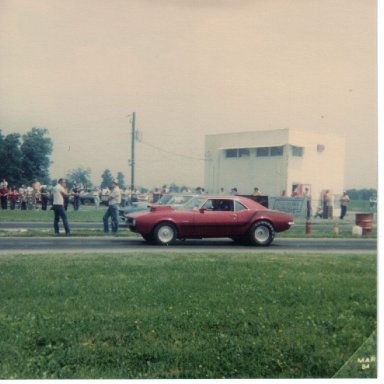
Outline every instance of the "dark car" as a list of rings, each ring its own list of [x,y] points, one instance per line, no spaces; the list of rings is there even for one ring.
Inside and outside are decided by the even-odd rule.
[[[169,206],[151,206],[150,211],[132,213],[127,216],[127,223],[131,231],[141,234],[146,241],[167,245],[173,243],[176,239],[199,238],[214,238],[225,237],[232,238],[234,241],[264,246],[271,245],[276,233],[288,230],[294,223],[293,216],[279,211],[271,210],[252,200],[241,196],[200,196],[194,198],[181,207],[176,209]]]

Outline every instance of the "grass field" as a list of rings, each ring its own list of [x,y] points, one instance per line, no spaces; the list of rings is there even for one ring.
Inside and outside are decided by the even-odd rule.
[[[0,221],[7,222],[53,222],[53,211],[49,209],[45,211],[40,209],[28,210],[23,211],[18,209],[14,210],[6,209],[8,210],[0,210]],[[107,208],[102,206],[97,209],[94,207],[86,206],[82,206],[78,211],[74,211],[72,207],[68,208],[67,212],[68,220],[71,222],[102,222],[102,218]]]
[[[376,365],[363,366],[364,359],[376,357],[376,255],[320,254],[299,255],[291,254],[265,254],[258,250],[248,254],[151,253],[105,254],[78,254],[2,255],[0,262],[0,379],[11,379],[186,378],[291,378],[376,377]]]

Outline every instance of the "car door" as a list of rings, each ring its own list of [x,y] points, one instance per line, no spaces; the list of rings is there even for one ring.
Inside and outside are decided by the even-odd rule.
[[[195,232],[196,236],[205,237],[230,237],[237,224],[237,215],[234,210],[234,201],[230,199],[216,198],[218,199],[208,199],[202,207],[195,214],[194,224],[195,226]]]

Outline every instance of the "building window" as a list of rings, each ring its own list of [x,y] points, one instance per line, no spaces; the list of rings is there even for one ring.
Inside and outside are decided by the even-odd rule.
[[[250,150],[247,148],[241,148],[239,149],[226,149],[226,158],[232,158],[245,157],[249,157],[250,155]]]
[[[229,158],[236,158],[237,156],[237,149],[227,149],[226,152],[226,157]]]
[[[291,146],[291,150],[292,156],[299,157],[303,157],[303,153],[304,149],[303,147],[293,146]]]
[[[256,148],[256,156],[259,157],[264,157],[269,156],[269,147],[258,147],[260,148]]]
[[[250,150],[245,148],[241,149],[239,149],[239,157],[249,157],[250,155]]]
[[[280,147],[272,147],[270,148],[271,152],[271,156],[282,156],[284,152],[284,147],[282,146],[278,146]]]

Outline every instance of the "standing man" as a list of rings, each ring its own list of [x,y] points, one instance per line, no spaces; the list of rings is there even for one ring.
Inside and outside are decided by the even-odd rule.
[[[60,178],[57,185],[53,189],[52,194],[53,192],[53,204],[52,208],[54,212],[54,230],[56,235],[59,235],[59,226],[58,224],[61,217],[63,224],[67,236],[71,235],[70,234],[70,230],[66,214],[64,207],[64,198],[68,197],[68,193],[65,179]]]
[[[103,217],[104,230],[105,234],[109,232],[109,219],[111,216],[111,221],[112,233],[115,234],[117,233],[119,225],[119,215],[118,217],[119,206],[121,202],[121,192],[116,182],[112,180],[111,187],[111,191],[108,197],[108,208],[106,212]]]
[[[76,182],[75,182],[72,189],[73,199],[73,206],[75,211],[79,210],[80,204],[80,190],[77,186]]]
[[[329,217],[329,191],[328,189],[324,191],[322,195],[322,201],[323,211],[322,218],[324,219],[328,219]]]
[[[340,198],[340,206],[341,210],[340,219],[344,219],[345,216],[347,212],[347,206],[350,200],[349,197],[345,191],[344,191],[341,197]]]
[[[42,210],[47,210],[48,203],[49,201],[49,197],[47,188],[44,184],[40,189],[41,201]]]
[[[0,184],[0,190],[1,208],[3,209],[7,209],[8,205],[8,196],[9,192],[8,188],[8,184],[4,178],[3,180]]]

